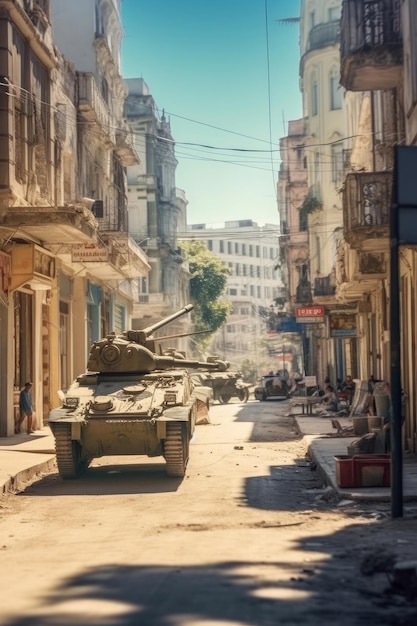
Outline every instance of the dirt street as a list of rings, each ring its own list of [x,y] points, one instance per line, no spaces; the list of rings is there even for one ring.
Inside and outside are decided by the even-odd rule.
[[[306,455],[306,443],[298,433],[286,401],[252,402],[213,406],[210,424],[199,426],[192,444],[187,474],[183,480],[167,478],[162,459],[131,458],[97,459],[84,476],[75,481],[63,481],[56,473],[42,477],[20,493],[1,500],[0,525],[2,609],[0,613],[0,626],[184,626],[371,625],[415,626],[417,622],[417,598],[393,592],[389,574],[394,560],[417,559],[417,510],[406,507],[404,519],[391,521],[389,504],[373,505],[339,501],[330,490],[325,489]]]

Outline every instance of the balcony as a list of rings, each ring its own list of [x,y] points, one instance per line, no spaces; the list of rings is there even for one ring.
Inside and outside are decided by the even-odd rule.
[[[343,191],[343,219],[345,239],[353,248],[360,248],[371,250],[384,250],[389,236],[389,227],[390,211],[393,176],[391,172],[363,172],[351,173],[347,175]]]
[[[94,75],[90,73],[78,73],[78,109],[82,119],[95,130],[100,132],[103,138],[104,142],[109,148],[115,145],[116,141],[115,130],[115,124],[113,124],[113,119],[105,102],[99,91]]]
[[[402,65],[401,0],[344,0],[342,8],[341,29],[341,84],[349,91],[383,90],[395,88],[398,84],[401,75],[399,71]]]
[[[332,45],[338,44],[340,40],[340,20],[335,20],[330,22],[319,24],[313,27],[309,33],[308,50],[309,51],[326,47]]]
[[[134,140],[132,129],[128,126],[126,122],[122,122],[122,128],[116,128],[116,146],[115,151],[121,163],[125,167],[135,165],[139,163],[139,158],[135,149]]]
[[[326,297],[330,297],[335,295],[336,291],[336,287],[334,283],[334,279],[333,275],[327,275],[329,276],[315,278],[314,283],[314,298]]]

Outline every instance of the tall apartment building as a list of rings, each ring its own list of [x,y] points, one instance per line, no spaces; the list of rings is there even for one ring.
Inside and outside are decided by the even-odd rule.
[[[235,220],[212,228],[202,224],[188,225],[188,235],[206,242],[208,249],[221,259],[230,270],[225,298],[232,304],[232,309],[225,325],[216,333],[212,346],[212,351],[231,363],[233,367],[239,368],[242,362],[247,359],[257,364],[259,374],[274,367],[274,363],[268,355],[267,342],[267,318],[275,299],[281,295],[279,264],[278,226],[271,224],[260,226],[252,220]]]
[[[336,252],[343,235],[343,218],[341,192],[345,174],[346,134],[344,91],[340,84],[340,28],[341,0],[302,0],[300,26],[300,77],[305,125],[304,151],[307,165],[308,191],[303,208],[308,214],[309,252],[308,267],[311,286],[311,303],[325,308],[327,312],[347,309],[336,299]],[[346,372],[357,375],[356,360],[357,348],[356,337],[335,337],[329,330],[329,325],[323,324],[319,332],[309,333],[314,351],[317,377],[323,381],[326,375],[343,378]]]

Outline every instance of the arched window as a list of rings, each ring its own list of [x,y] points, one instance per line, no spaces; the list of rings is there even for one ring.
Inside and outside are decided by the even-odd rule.
[[[318,83],[317,78],[315,74],[312,75],[311,84],[311,115],[314,116],[318,114]]]
[[[342,108],[342,88],[340,84],[340,74],[335,67],[330,72],[329,82],[330,98],[330,110],[337,110]]]

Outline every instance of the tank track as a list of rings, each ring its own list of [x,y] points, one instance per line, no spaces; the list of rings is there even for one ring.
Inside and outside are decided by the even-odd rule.
[[[71,429],[70,425],[64,424],[57,424],[54,429],[57,465],[60,476],[65,479],[73,479],[78,477],[81,473],[87,469],[90,461],[82,458],[82,451],[79,443],[71,439]]]
[[[166,438],[164,444],[164,455],[166,462],[166,468],[168,476],[177,477],[182,477],[185,475],[185,471],[188,460],[189,452],[188,425],[186,423],[176,422],[168,422],[166,428]]]

